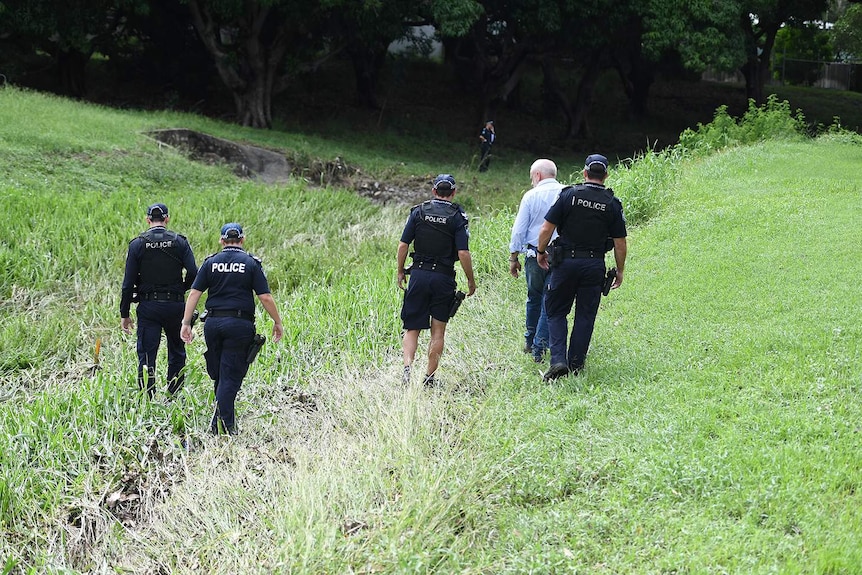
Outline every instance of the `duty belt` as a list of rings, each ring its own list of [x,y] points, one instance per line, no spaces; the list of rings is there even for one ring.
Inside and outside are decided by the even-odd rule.
[[[414,259],[413,268],[425,271],[432,271],[449,275],[453,277],[455,276],[454,266],[450,267],[445,265],[442,265],[436,261],[430,260],[420,260]]]
[[[563,258],[604,258],[604,252],[597,250],[572,250],[563,248],[560,252]]]
[[[184,302],[184,294],[172,292],[163,292],[153,291],[155,292],[141,293],[139,296],[140,301],[176,302]]]
[[[207,318],[222,317],[230,317],[242,319],[254,322],[254,314],[241,310],[208,310],[207,314]]]

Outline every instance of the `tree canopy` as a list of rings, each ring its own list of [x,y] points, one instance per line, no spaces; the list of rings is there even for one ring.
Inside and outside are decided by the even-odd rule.
[[[349,60],[355,79],[354,100],[367,108],[379,107],[380,80],[391,42],[407,37],[412,26],[433,26],[445,47],[445,61],[459,81],[446,89],[464,90],[475,99],[477,121],[494,116],[502,106],[518,105],[520,84],[527,69],[541,69],[545,104],[563,112],[567,126],[564,135],[571,137],[588,133],[587,114],[598,77],[606,70],[617,70],[635,115],[647,115],[649,90],[657,74],[739,69],[745,76],[747,94],[760,103],[779,30],[789,26],[802,35],[805,23],[821,19],[830,7],[829,0],[525,0],[516,3],[503,0],[366,0],[11,0],[0,0],[0,40],[10,58],[39,53],[51,54],[57,66],[59,91],[78,96],[86,96],[85,65],[95,52],[113,59],[155,59],[177,89],[194,89],[180,78],[214,74],[232,96],[238,123],[265,129],[272,126],[272,99],[303,74],[310,74],[333,58]],[[843,59],[862,56],[862,4],[832,1],[844,11],[835,23],[832,42]],[[212,64],[204,67],[193,54],[207,54]]]

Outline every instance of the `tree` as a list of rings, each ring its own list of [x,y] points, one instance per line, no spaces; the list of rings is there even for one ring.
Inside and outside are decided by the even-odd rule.
[[[738,15],[741,29],[743,33],[746,58],[740,69],[746,79],[746,95],[760,105],[764,102],[764,85],[770,74],[771,57],[777,32],[787,22],[803,22],[820,18],[828,8],[828,0],[756,0],[739,2]]]
[[[43,51],[51,55],[56,62],[61,92],[74,97],[83,97],[86,92],[86,65],[93,53],[109,47],[128,12],[146,10],[146,2],[141,0],[3,0],[4,11],[0,31],[0,35],[16,40],[21,45],[27,45],[32,52]]]
[[[862,60],[862,4],[851,4],[841,17],[835,22],[832,30],[833,38],[833,43],[837,53],[838,58],[842,60]]]
[[[270,128],[272,124],[272,96],[283,90],[297,71],[315,65],[315,60],[326,57],[339,50],[342,46],[329,46],[324,43],[323,29],[324,13],[316,1],[298,2],[286,0],[188,0],[194,26],[205,47],[213,59],[220,78],[233,95],[238,123],[257,128]]]
[[[363,2],[336,0],[329,0],[323,4],[328,8],[329,14],[326,33],[333,44],[344,43],[346,52],[352,64],[356,81],[356,95],[358,103],[363,106],[374,109],[378,108],[377,91],[380,74],[388,52],[388,47],[392,42],[405,36],[410,25],[427,24],[430,18],[420,13],[422,7],[412,0],[367,0]]]

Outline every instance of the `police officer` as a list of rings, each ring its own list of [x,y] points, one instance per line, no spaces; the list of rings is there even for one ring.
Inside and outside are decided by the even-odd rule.
[[[203,292],[209,290],[206,303],[207,315],[203,330],[207,349],[205,356],[207,371],[214,383],[216,407],[211,424],[211,431],[215,434],[221,433],[236,434],[235,399],[249,368],[248,352],[255,335],[255,293],[274,323],[272,330],[273,341],[278,343],[283,333],[282,322],[259,259],[243,250],[244,232],[239,223],[227,223],[221,229],[221,251],[205,259],[186,301],[181,334],[183,341],[190,343],[194,337],[191,325],[193,314]]]
[[[121,327],[125,333],[130,333],[134,323],[130,316],[131,303],[137,300],[137,329],[138,383],[152,399],[155,392],[155,367],[162,331],[166,335],[168,358],[167,377],[169,394],[174,394],[183,386],[186,360],[185,346],[180,337],[180,322],[182,318],[184,295],[196,277],[197,268],[192,250],[185,237],[165,228],[170,219],[167,206],[161,202],[148,207],[146,218],[149,228],[129,243],[120,303]]]
[[[479,136],[480,142],[480,154],[479,171],[484,173],[488,169],[491,157],[491,150],[496,138],[495,130],[493,121],[487,121]]]
[[[558,199],[547,213],[539,235],[538,264],[548,270],[547,250],[553,231],[560,234],[555,242],[553,264],[548,280],[545,305],[548,318],[551,358],[551,366],[543,377],[547,382],[570,373],[579,373],[583,368],[592,335],[606,273],[604,256],[608,237],[612,238],[617,274],[611,286],[614,290],[622,284],[627,250],[626,225],[621,202],[604,183],[608,174],[608,161],[605,156],[594,154],[586,158],[583,174],[586,182],[563,189]],[[567,316],[575,303],[574,323],[567,352]]]
[[[535,362],[542,362],[548,347],[548,337],[547,317],[544,307],[544,296],[548,271],[538,266],[536,250],[540,228],[544,222],[544,216],[556,200],[564,185],[556,181],[557,165],[549,159],[537,159],[530,167],[530,177],[533,187],[525,193],[521,200],[511,233],[509,265],[509,272],[516,279],[522,268],[518,257],[520,253],[524,253],[524,263],[523,267],[527,286],[525,346],[524,353],[532,353]]]
[[[397,251],[397,286],[403,290],[406,277],[405,264],[410,244],[414,245],[413,262],[401,312],[404,329],[402,344],[404,368],[403,383],[409,383],[411,367],[415,357],[420,331],[430,328],[431,338],[429,345],[427,371],[423,383],[427,386],[435,385],[434,378],[444,346],[445,332],[456,290],[454,263],[459,261],[468,281],[468,295],[473,295],[476,288],[469,245],[468,220],[460,205],[452,202],[456,191],[455,177],[442,173],[433,180],[433,198],[413,207],[403,230]]]

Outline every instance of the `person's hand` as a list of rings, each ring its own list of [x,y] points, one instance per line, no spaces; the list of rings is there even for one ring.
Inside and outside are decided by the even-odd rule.
[[[397,284],[399,289],[404,290],[406,289],[405,283],[406,275],[404,271],[399,271],[397,275]]]
[[[537,262],[540,267],[545,270],[549,270],[549,266],[547,252],[543,253],[537,253]]]
[[[510,265],[509,267],[509,271],[512,276],[517,279],[522,268],[521,264],[517,258],[512,258],[510,257],[509,261]]]
[[[191,343],[194,338],[194,333],[190,325],[183,324],[181,328],[180,336],[182,340],[186,343]]]
[[[278,342],[282,338],[283,334],[283,325],[280,323],[274,323],[272,331],[272,336],[273,342]]]
[[[468,281],[468,289],[467,296],[471,296],[475,293],[476,289],[476,285],[475,281]]]
[[[611,286],[611,289],[617,289],[622,284],[623,280],[623,272],[622,272],[618,270],[616,274],[616,276]]]
[[[134,323],[131,317],[121,318],[121,328],[125,333],[130,334],[133,327],[134,327]]]

